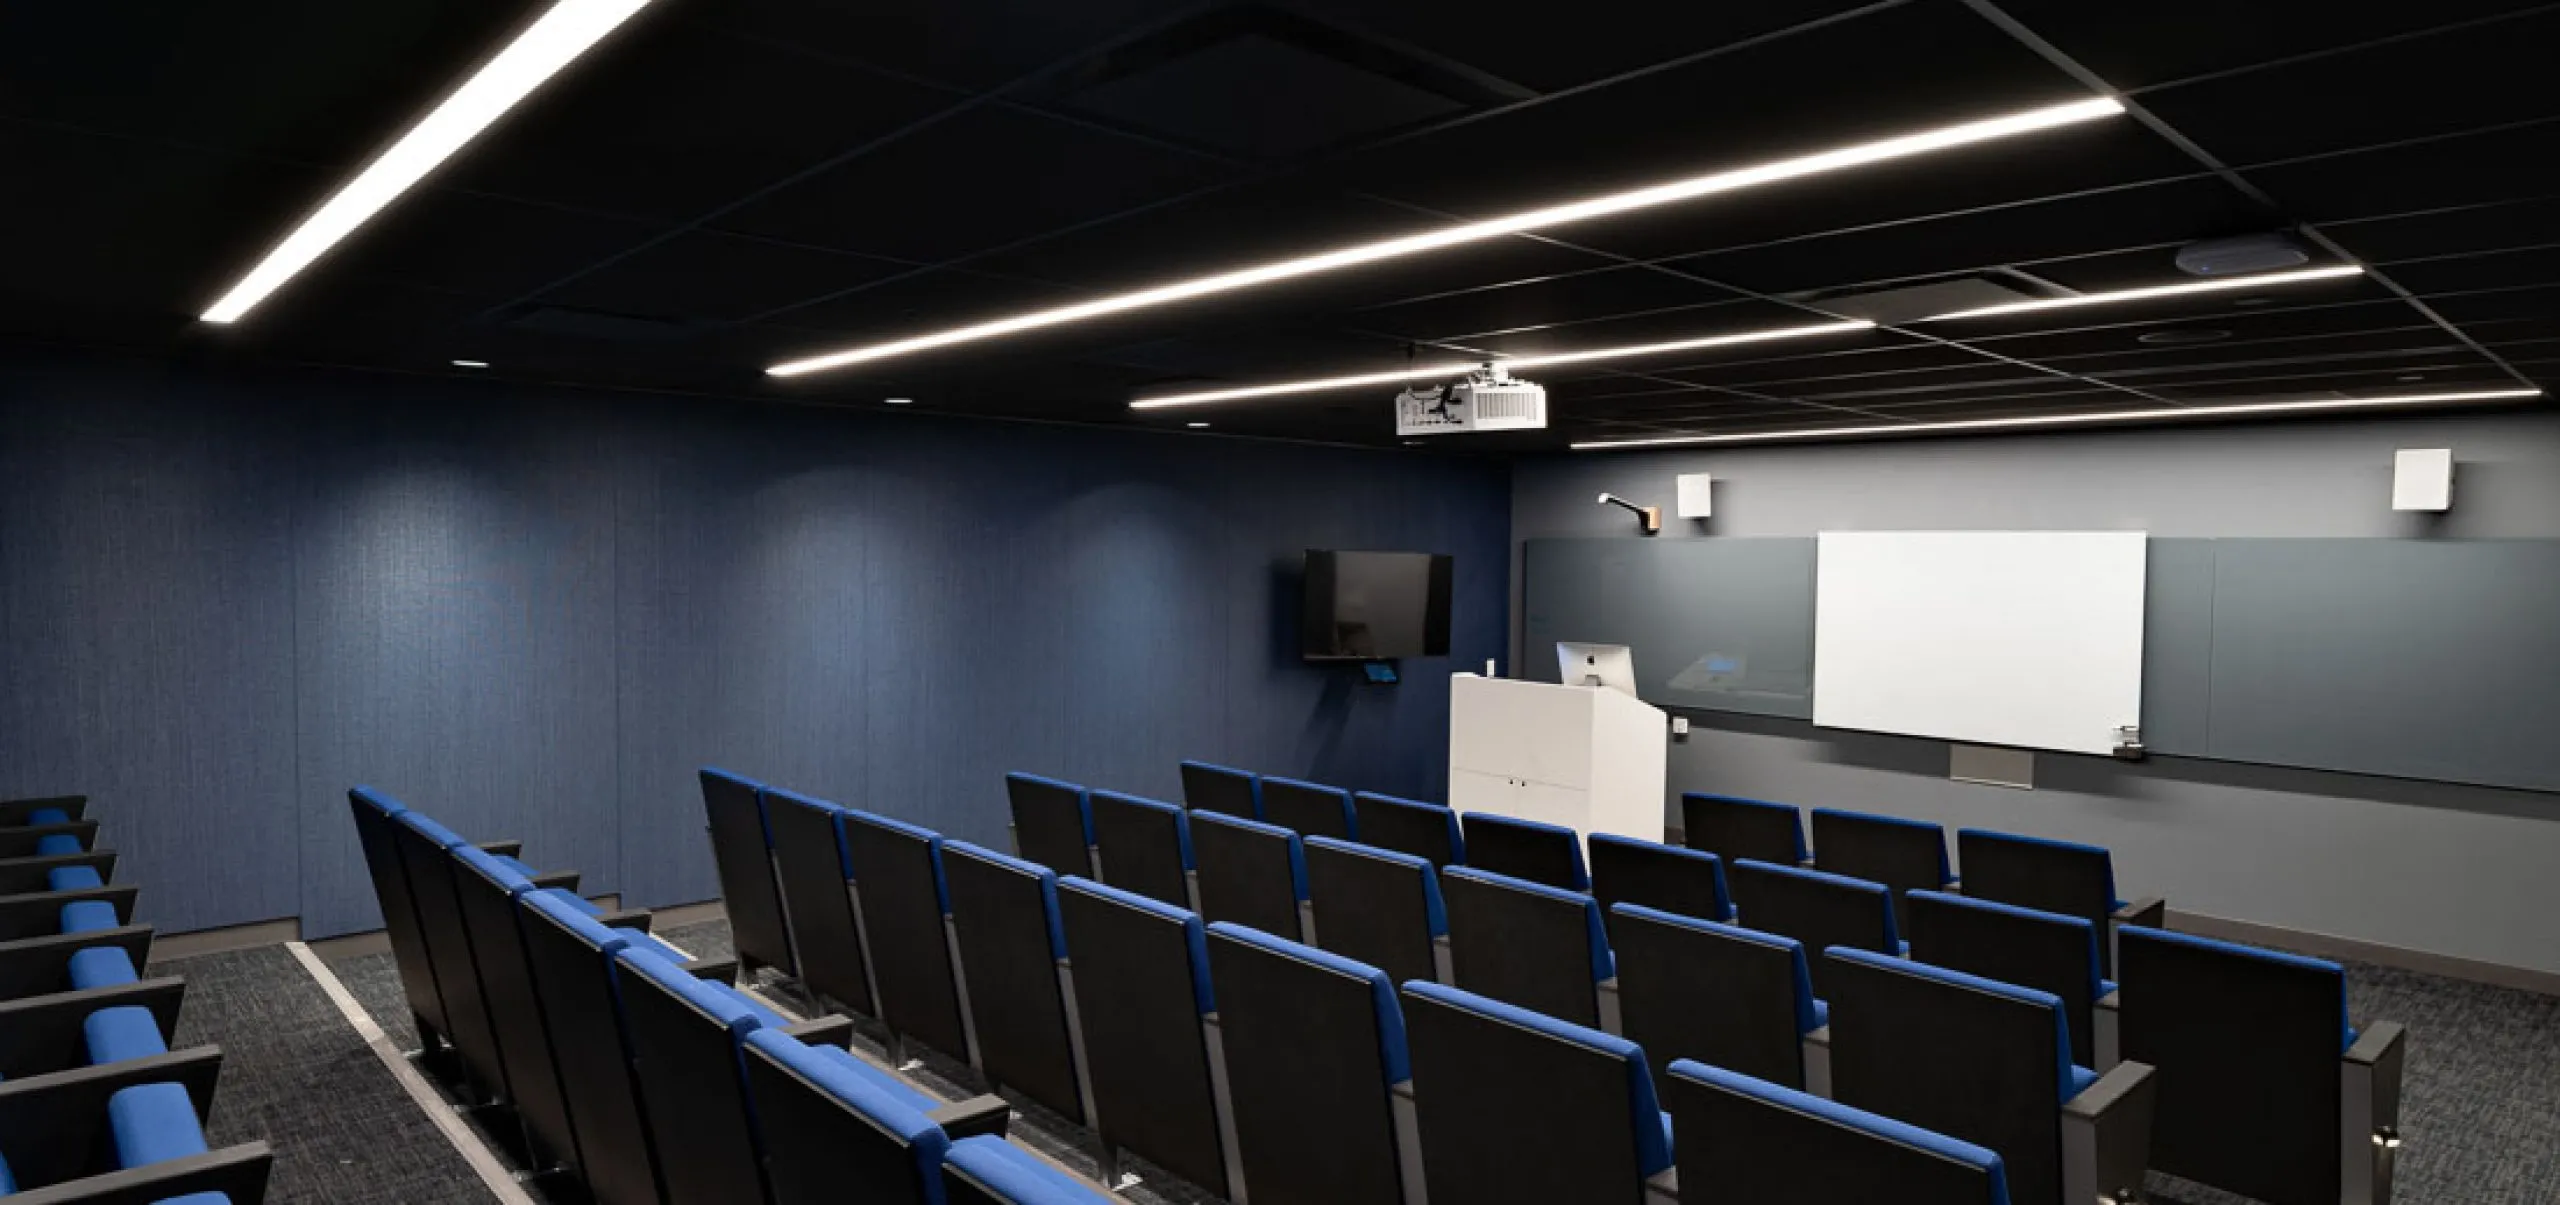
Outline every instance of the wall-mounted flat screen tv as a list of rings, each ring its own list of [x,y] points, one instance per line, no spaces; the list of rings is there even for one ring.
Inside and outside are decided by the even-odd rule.
[[[1309,550],[1304,559],[1304,598],[1301,627],[1303,656],[1309,661],[1364,661],[1448,655],[1450,630],[1452,557],[1427,553]]]

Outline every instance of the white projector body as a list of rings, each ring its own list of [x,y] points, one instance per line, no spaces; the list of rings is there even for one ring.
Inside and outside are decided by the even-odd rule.
[[[1512,378],[1497,365],[1470,374],[1466,380],[1445,386],[1408,388],[1397,396],[1397,432],[1400,437],[1459,433],[1542,429],[1547,426],[1545,387]]]

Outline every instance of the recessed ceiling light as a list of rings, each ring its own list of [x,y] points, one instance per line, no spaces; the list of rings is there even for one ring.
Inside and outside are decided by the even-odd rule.
[[[2216,342],[2229,338],[2233,332],[2226,329],[2198,328],[2174,328],[2165,330],[2147,332],[2136,337],[2138,343],[2159,346],[2181,346]]]
[[[2361,398],[2154,408],[2107,412],[1749,432],[1726,434],[1578,442],[1571,445],[1574,450],[1616,450],[1679,446],[1777,442],[1954,431],[1990,431],[2164,420],[2330,412],[2540,397],[2543,392],[2539,387]]]
[[[793,376],[1102,317],[1486,240],[1850,168],[1918,156],[2117,115],[2125,110],[2112,98],[2094,98],[1908,134],[1449,227],[1191,279],[1094,300],[781,363],[766,370],[773,376]]]
[[[489,362],[472,359],[454,359],[450,361],[452,366],[470,369],[485,369],[490,367]]]
[[[1208,422],[1202,421],[1193,421],[1186,423],[1186,427],[1190,429],[1207,429],[1212,425]]]
[[[895,406],[913,405],[913,399],[908,397],[889,397],[883,399],[883,404]]]
[[[312,263],[487,128],[522,99],[645,6],[651,0],[561,0],[306,219],[200,318],[207,323],[232,323]]]
[[[1131,408],[1141,410],[1199,405],[1458,376],[1482,366],[1486,360],[1445,361],[1388,371],[1179,394],[1131,402]],[[1493,359],[1508,371],[1603,360],[1643,356],[1870,329],[1876,324],[1862,319],[1844,319],[1811,324],[1585,351]]]
[[[1926,322],[1955,320],[2118,303],[2238,289],[2249,289],[2360,275],[2365,270],[2359,265],[2341,265],[2303,270],[2180,283],[2003,304],[1950,312],[1917,320]]]

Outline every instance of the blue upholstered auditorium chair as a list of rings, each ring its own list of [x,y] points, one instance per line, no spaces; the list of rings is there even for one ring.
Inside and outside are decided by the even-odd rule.
[[[1570,891],[1589,891],[1592,882],[1585,866],[1581,835],[1571,828],[1488,813],[1464,813],[1463,818],[1469,867]]]
[[[1001,1099],[986,1095],[947,1105],[836,1046],[806,1043],[769,1024],[746,1034],[742,1063],[773,1205],[817,1205],[854,1200],[892,1205],[937,1205],[948,1200],[969,1200],[951,1187],[944,1161],[956,1146],[989,1142],[1015,1151],[1022,1159],[987,1151],[972,1160],[1011,1190],[1069,1195],[1026,1195],[1020,1200],[1071,1202],[1098,1200],[1067,1177],[1003,1141],[1010,1110]]]
[[[1674,1158],[1669,1118],[1659,1109],[1643,1050],[1621,1038],[1442,985],[1415,982],[1401,987],[1424,1172],[1430,1200],[1475,1205],[1554,1205],[1559,1202],[1638,1202],[1657,1178],[1667,1182]]]
[[[2397,1154],[2400,1084],[2407,1037],[2399,1023],[2374,1023],[2360,1031],[2350,1023],[2343,969],[2335,963],[2158,929],[2128,927],[2120,933],[2122,1057],[2158,1066],[2161,1083],[2160,1115],[2152,1168],[2276,1205],[2378,1205],[2389,1200]]]
[[[388,829],[408,883],[444,1012],[441,1036],[460,1055],[466,1075],[491,1098],[512,1103],[517,1098],[510,1084],[498,1022],[461,902],[459,851],[471,848],[461,836],[413,808],[391,817]],[[492,856],[489,863],[530,885],[547,888],[561,882],[557,876],[541,876],[513,856]]]
[[[1691,1058],[1786,1086],[1822,1093],[1828,1090],[1828,1006],[1813,995],[1804,948],[1794,939],[1623,903],[1612,909],[1622,1033],[1647,1051],[1656,1072],[1665,1074],[1673,1061]]]
[[[2117,930],[2127,926],[2160,928],[2165,921],[2165,901],[2156,897],[2128,901],[2118,897],[2110,850],[2098,846],[1975,829],[1962,829],[1956,836],[1965,896],[2083,918],[2097,928],[2102,974],[2113,974]]]
[[[2139,1188],[2149,1159],[2155,1099],[2161,1080],[2142,1062],[2122,1062],[2103,1077],[2073,1062],[2067,1015],[2059,998],[2047,993],[1868,951],[1834,948],[1824,955],[1832,973],[1829,992],[1833,1099],[1998,1152],[2008,1170],[2009,1192],[2018,1205],[2086,1205],[2102,1196],[2120,1201]]]
[[[1615,969],[1598,903],[1587,895],[1467,867],[1457,867],[1441,876],[1452,954],[1452,983],[1462,989],[1580,1025],[1608,1028],[1615,1024]]]
[[[0,826],[10,827],[61,823],[85,818],[89,801],[87,795],[68,795],[0,800]]]
[[[1295,831],[1305,838],[1324,837],[1346,840],[1357,840],[1357,825],[1351,793],[1345,789],[1291,779],[1266,777],[1261,780],[1262,820]]]
[[[766,966],[792,976],[798,975],[774,865],[772,829],[765,816],[762,783],[713,767],[704,767],[698,773],[723,904],[739,962],[747,971]]]
[[[850,890],[854,875],[841,823],[847,810],[830,802],[774,788],[762,790],[763,815],[775,837],[773,857],[791,938],[799,988],[817,998],[841,1002],[857,1013],[876,1014],[863,932]]]
[[[141,1060],[158,1068],[200,1062],[218,1067],[220,1052],[207,1047],[172,1057],[168,1043],[173,1038],[185,981],[174,978],[139,979],[134,947],[112,937],[126,931],[113,905],[104,900],[76,899],[57,908],[57,941],[43,949],[44,961],[53,968],[55,989],[0,1001],[0,1092],[21,1100],[40,1099],[54,1084],[85,1079],[91,1069]],[[36,958],[22,948],[21,958]]]
[[[1672,1065],[1661,1092],[1682,1138],[1678,1152],[1679,1189],[1692,1201],[1783,1202],[1788,1205],[2010,1205],[2004,1161],[1988,1149],[1863,1110],[1693,1060],[1679,1060]]]
[[[1449,976],[1448,924],[1436,870],[1427,858],[1348,841],[1313,836],[1303,841],[1316,946],[1384,971],[1394,983],[1414,979],[1446,982]]]
[[[1095,832],[1097,858],[1102,883],[1178,908],[1194,910],[1196,898],[1192,882],[1195,865],[1188,813],[1163,802],[1098,790],[1088,796]]]
[[[1251,819],[1261,819],[1260,784],[1257,775],[1239,769],[1197,761],[1183,761],[1179,767],[1185,807],[1193,811],[1214,812]]]
[[[1950,862],[1943,827],[1935,822],[1817,807],[1810,813],[1815,868],[1829,873],[1880,883],[1891,889],[1897,921],[1907,920],[1903,904],[1904,893],[1914,890],[1945,890],[1957,881]]]
[[[1355,820],[1361,843],[1425,858],[1437,868],[1466,864],[1466,849],[1457,812],[1444,806],[1363,791],[1354,797]]]
[[[928,828],[849,808],[836,815],[836,826],[861,909],[863,944],[871,963],[877,1018],[891,1030],[893,1053],[903,1062],[909,1038],[964,1062],[971,1058],[955,969],[950,958],[950,901],[941,858],[942,838]]]
[[[361,784],[348,792],[350,809],[404,993],[422,1043],[431,1044],[449,1029],[441,994],[407,872],[392,828],[406,807],[388,794]]]
[[[1792,805],[1746,798],[1691,792],[1682,795],[1683,846],[1712,853],[1729,863],[1745,859],[1796,867],[1809,861],[1800,809]]]
[[[1058,876],[1045,866],[963,842],[949,840],[942,848],[959,957],[968,981],[967,1003],[979,1052],[979,1071],[995,1084],[1015,1090],[1079,1125],[1087,1117],[1086,1096],[1074,1051],[1076,1029],[1064,931],[1057,895]]]
[[[0,1195],[49,1205],[95,1202],[101,1205],[171,1201],[204,1192],[243,1205],[262,1201],[272,1156],[263,1142],[210,1151],[202,1129],[220,1059],[217,1051],[212,1058],[182,1063],[179,1056],[139,1057],[21,1083],[0,1084]]]
[[[1736,917],[1722,860],[1713,853],[1617,835],[1594,833],[1587,839],[1592,894],[1605,910],[1624,902],[1709,921],[1732,922]]]
[[[1382,971],[1254,928],[1221,922],[1208,927],[1208,946],[1240,1168],[1246,1193],[1261,1205],[1392,1205],[1420,1199],[1420,1158],[1413,1122],[1409,1061],[1397,990]]]
[[[1015,852],[1021,857],[1060,875],[1096,876],[1094,827],[1087,793],[1083,786],[1020,772],[1005,776]]]
[[[1796,867],[1745,860],[1730,864],[1729,874],[1740,923],[1746,928],[1796,939],[1809,953],[1815,995],[1829,1000],[1828,967],[1811,953],[1839,946],[1893,955],[1907,952],[1900,938],[1890,892],[1882,884]]]
[[[1117,1181],[1117,1154],[1124,1148],[1223,1197],[1232,1181],[1232,1152],[1225,1141],[1224,1105],[1216,1091],[1218,1052],[1212,1027],[1215,1007],[1203,927],[1195,914],[1140,895],[1076,877],[1060,880],[1059,894],[1080,1029],[1094,1105],[1094,1127],[1102,1143],[1106,1183]]]
[[[1093,1192],[1021,1148],[997,1138],[982,1136],[955,1141],[943,1159],[949,1205],[1100,1205],[1118,1199]]]
[[[1193,816],[1190,826],[1202,919],[1207,922],[1232,922],[1293,940],[1306,937],[1308,887],[1303,849],[1299,835],[1286,827],[1204,811]]]
[[[92,847],[99,825],[95,820],[75,820],[59,809],[46,809],[40,814],[44,819],[33,819],[27,824],[0,828],[0,859],[61,856],[85,852]]]
[[[2100,932],[2085,918],[1944,893],[1911,891],[1906,897],[1908,950],[1913,960],[2052,993],[2062,1000],[2072,1028],[2073,1058],[2078,1064],[2105,1070],[2118,1058],[2116,985],[2102,977]]]
[[[76,887],[49,893],[20,919],[33,934],[0,941],[0,1002],[10,1002],[109,985],[91,981],[107,974],[109,963],[121,968],[119,984],[134,981],[134,968],[147,964],[152,928],[125,923],[114,901],[88,897]],[[84,867],[56,868],[55,874],[65,883],[85,882]]]

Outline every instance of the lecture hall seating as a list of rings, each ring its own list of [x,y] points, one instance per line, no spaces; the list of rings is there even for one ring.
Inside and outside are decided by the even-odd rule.
[[[1362,843],[1425,858],[1437,868],[1466,863],[1466,850],[1457,813],[1444,806],[1363,791],[1354,796],[1355,821]]]
[[[1828,1005],[1814,997],[1804,947],[1793,939],[1630,904],[1612,908],[1622,1034],[1646,1050],[1656,1072],[1667,1073],[1672,1062],[1693,1058],[1788,1087],[1828,1093]]]
[[[1077,876],[1060,880],[1059,897],[1094,1103],[1095,1129],[1101,1144],[1107,1183],[1116,1180],[1118,1151],[1126,1149],[1222,1196],[1234,1181],[1227,1118],[1216,1091],[1218,1052],[1210,1022],[1216,1010],[1203,927],[1195,913]]]
[[[1382,970],[1396,983],[1417,979],[1445,982],[1449,979],[1448,923],[1438,875],[1429,859],[1354,842],[1317,837],[1304,841],[1316,946]]]
[[[1682,795],[1683,846],[1712,853],[1729,863],[1747,859],[1785,866],[1800,866],[1809,860],[1800,811],[1791,805],[1738,797],[1691,792]]]
[[[704,767],[699,775],[722,900],[740,965],[748,971],[767,966],[792,977],[799,974],[784,913],[773,853],[773,834],[764,812],[762,784],[714,767]]]
[[[1024,858],[1062,875],[1096,876],[1096,839],[1086,789],[1057,779],[1022,773],[1009,773],[1005,779],[1016,851]]]
[[[1262,820],[1290,829],[1305,837],[1325,837],[1352,841],[1357,835],[1354,807],[1350,791],[1292,779],[1265,777],[1261,779]]]
[[[1454,987],[1580,1025],[1601,1028],[1613,1026],[1615,970],[1598,904],[1590,896],[1463,866],[1441,876],[1448,917]]]
[[[2102,974],[2113,975],[2117,930],[2129,926],[2165,928],[2165,901],[2156,897],[2127,902],[2117,896],[2111,851],[2092,845],[1976,829],[1960,829],[1956,837],[1965,896],[2082,918],[2097,928]]]
[[[1572,828],[1489,813],[1475,812],[1462,814],[1468,867],[1572,891],[1590,891],[1591,880],[1585,865],[1582,836]]]
[[[982,1073],[994,1084],[1013,1088],[1068,1120],[1083,1124],[1089,1113],[1075,1049],[1077,1026],[1055,873],[1048,867],[963,842],[946,841],[943,861]]]
[[[1662,1092],[1678,1134],[1677,1167],[1679,1188],[1693,1201],[1782,1202],[1788,1205],[2010,1205],[2005,1164],[1993,1151],[1892,1119],[1695,1060],[1673,1062]]]
[[[1260,784],[1256,775],[1235,768],[1195,761],[1183,761],[1179,767],[1185,807],[1192,811],[1219,813],[1249,819],[1261,819]]]
[[[1285,827],[1214,813],[1196,813],[1190,827],[1198,881],[1199,911],[1205,923],[1230,922],[1295,940],[1306,939],[1308,882],[1301,837]]]
[[[2117,1040],[2116,985],[2102,978],[2099,935],[2087,919],[1938,892],[1911,892],[1906,898],[1911,959],[2053,994],[2061,1000],[2072,1027],[2074,1062],[2104,1071],[2116,1062]]]
[[[1810,812],[1815,870],[1882,884],[1889,888],[1898,923],[1908,919],[1903,896],[1913,890],[1945,891],[1957,881],[1949,860],[1943,826],[1932,822],[1820,807]]]
[[[775,836],[773,857],[801,991],[822,1001],[831,1000],[865,1016],[877,1013],[863,928],[856,911],[853,870],[843,826],[848,810],[823,800],[775,788],[762,788],[763,812]]]
[[[1182,909],[1195,910],[1196,898],[1193,885],[1194,856],[1188,813],[1165,803],[1112,792],[1096,791],[1089,796],[1096,841],[1096,859],[1103,883]]]
[[[1729,865],[1730,879],[1741,923],[1750,929],[1794,938],[1809,952],[1840,946],[1898,956],[1903,953],[1889,891],[1881,884],[1795,867],[1744,860]],[[1828,967],[1820,958],[1814,958],[1811,971],[1815,996],[1829,1001]]]

